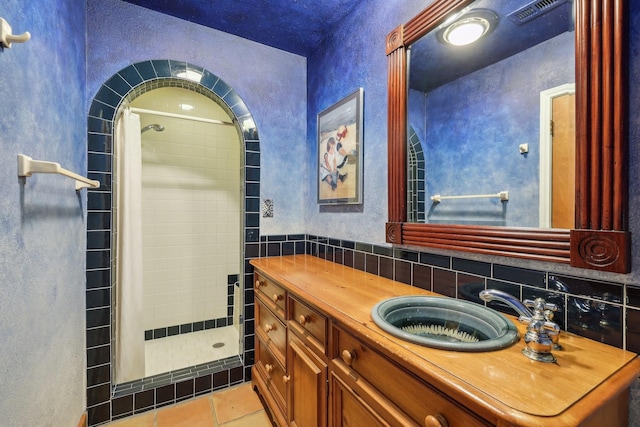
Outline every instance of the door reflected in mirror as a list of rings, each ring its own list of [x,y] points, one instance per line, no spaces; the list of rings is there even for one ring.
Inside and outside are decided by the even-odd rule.
[[[411,221],[435,224],[450,224],[554,228],[574,228],[575,204],[575,39],[573,0],[557,0],[542,10],[530,10],[528,1],[478,0],[409,47],[408,132],[408,141],[419,141],[419,145],[409,143],[407,157],[407,218]],[[489,26],[478,41],[462,46],[452,45],[445,40],[452,22],[463,21]],[[416,146],[423,151],[423,171],[415,152]],[[431,199],[440,195],[440,202]],[[508,198],[498,196],[507,192]]]

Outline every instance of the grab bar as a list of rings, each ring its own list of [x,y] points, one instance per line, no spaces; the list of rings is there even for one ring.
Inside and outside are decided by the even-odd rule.
[[[45,161],[34,160],[30,157],[22,154],[18,154],[18,176],[23,177],[30,177],[34,173],[49,173],[60,174],[76,180],[76,191],[86,188],[97,188],[100,186],[100,182],[96,180],[92,180],[74,173],[63,168],[57,163]]]
[[[456,199],[479,198],[499,198],[503,201],[508,201],[509,197],[508,191],[503,191],[493,194],[464,195],[456,196],[448,196],[434,195],[429,198],[435,203],[438,203],[445,199]]]

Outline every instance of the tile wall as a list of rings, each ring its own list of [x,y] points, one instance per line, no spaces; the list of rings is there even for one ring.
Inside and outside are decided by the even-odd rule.
[[[105,82],[90,105],[88,121],[88,177],[100,181],[101,187],[87,192],[87,222],[86,287],[87,404],[88,426],[96,425],[149,410],[240,383],[250,379],[250,368],[254,361],[253,340],[254,319],[252,280],[248,262],[253,256],[249,245],[259,240],[260,148],[258,133],[255,128],[245,129],[246,124],[254,123],[251,114],[235,91],[216,76],[200,67],[180,61],[152,60],[134,64],[121,70]],[[115,306],[115,293],[112,288],[111,256],[113,120],[121,103],[130,101],[143,93],[162,87],[184,87],[216,100],[241,127],[243,134],[244,164],[242,168],[244,198],[242,218],[245,256],[239,278],[244,279],[244,305],[243,309],[244,335],[241,339],[241,356],[178,371],[128,384],[130,392],[118,389],[115,397],[112,379],[112,345],[113,341],[112,318]],[[188,71],[200,73],[201,77],[198,83],[179,77]]]
[[[143,269],[144,291],[144,329],[151,330],[207,320],[231,317],[228,313],[228,294],[227,283],[229,274],[238,275],[241,269],[240,248],[241,207],[240,192],[241,187],[239,138],[235,127],[147,114],[141,114],[141,127],[159,122],[165,128],[162,132],[148,131],[142,134],[142,238],[144,245]],[[230,120],[224,109],[205,96],[183,88],[165,87],[141,95],[130,104],[134,107],[225,121]],[[193,109],[181,110],[178,105],[189,105]]]
[[[260,240],[260,257],[307,253],[334,262],[448,296],[483,303],[477,296],[482,289],[497,288],[522,299],[532,299],[541,297],[560,306],[555,319],[562,329],[598,341],[634,352],[640,352],[640,289],[620,284],[555,274],[551,272],[534,270],[427,253],[310,235],[279,235],[275,236],[262,236]],[[493,302],[489,306],[505,313],[516,314],[507,307]]]

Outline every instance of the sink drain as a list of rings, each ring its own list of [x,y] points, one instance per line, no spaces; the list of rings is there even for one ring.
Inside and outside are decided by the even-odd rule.
[[[222,342],[217,342],[212,345],[213,348],[220,348],[224,346],[225,344]]]

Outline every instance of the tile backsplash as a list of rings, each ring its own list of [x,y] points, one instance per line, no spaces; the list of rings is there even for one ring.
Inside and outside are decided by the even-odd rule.
[[[509,266],[423,252],[310,235],[279,235],[275,236],[261,236],[259,249],[261,257],[304,253],[448,296],[483,303],[477,295],[482,289],[496,288],[509,293],[522,300],[540,297],[559,306],[554,319],[564,330],[629,351],[640,352],[640,289],[627,286],[623,284],[575,277],[549,272]],[[505,313],[516,314],[508,307],[498,302],[490,302],[489,306]]]

